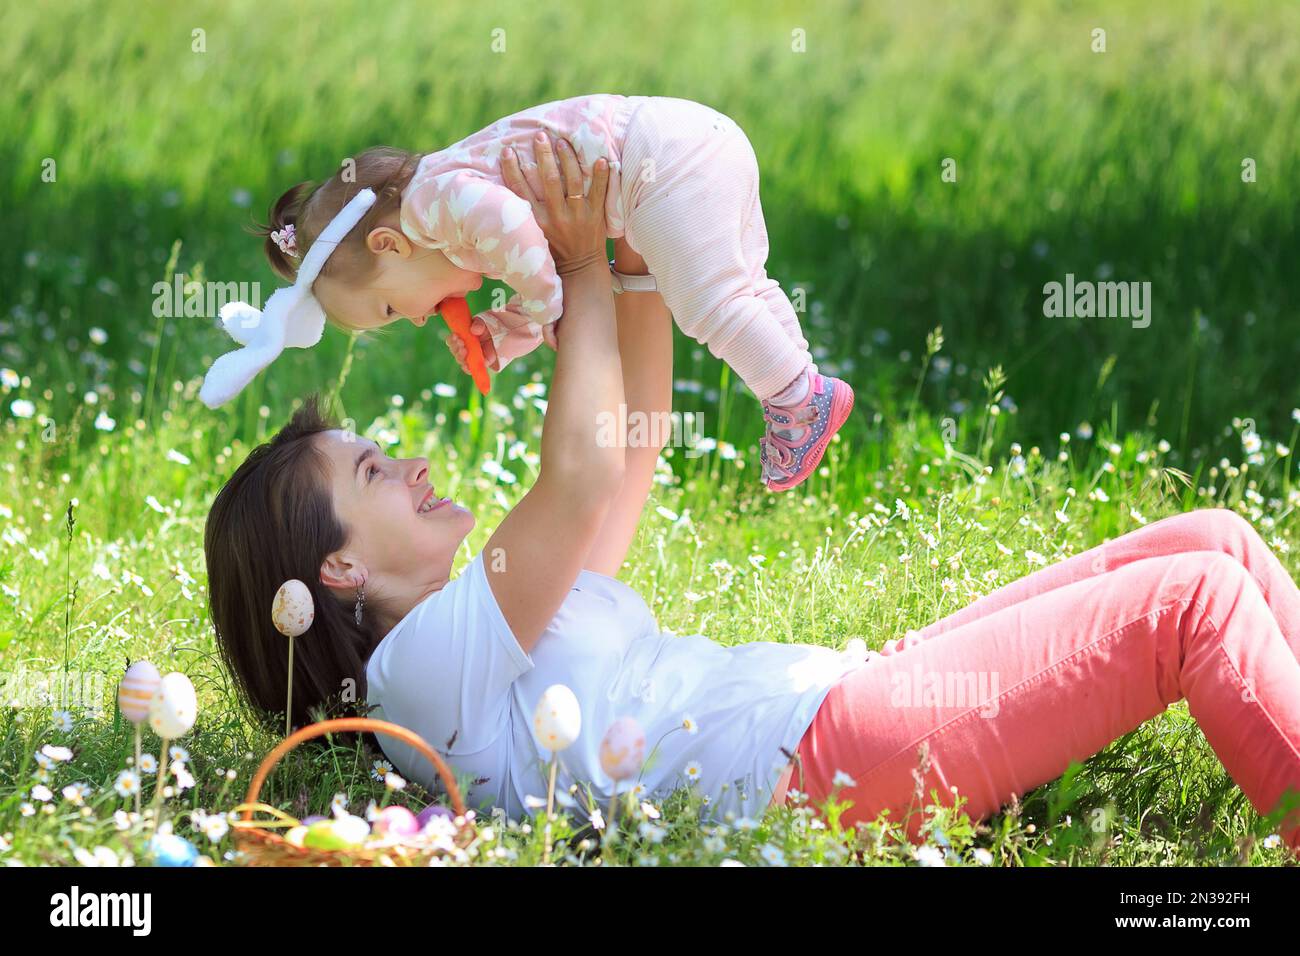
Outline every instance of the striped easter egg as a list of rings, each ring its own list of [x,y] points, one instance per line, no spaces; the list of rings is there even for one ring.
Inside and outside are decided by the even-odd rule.
[[[148,717],[151,699],[160,685],[161,677],[156,667],[149,662],[141,660],[134,663],[127,670],[119,685],[118,696],[119,707],[124,716],[131,722],[138,725]]]

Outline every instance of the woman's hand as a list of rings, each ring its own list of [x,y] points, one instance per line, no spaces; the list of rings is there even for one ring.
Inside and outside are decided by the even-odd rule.
[[[605,204],[608,182],[608,163],[602,156],[593,164],[590,192],[579,199],[583,191],[583,174],[571,144],[562,137],[557,141],[558,163],[549,137],[543,130],[533,141],[544,196],[539,200],[523,174],[518,157],[510,147],[503,151],[501,162],[503,182],[518,195],[530,203],[535,217],[547,239],[559,276],[571,273],[597,260],[604,262],[606,234]]]

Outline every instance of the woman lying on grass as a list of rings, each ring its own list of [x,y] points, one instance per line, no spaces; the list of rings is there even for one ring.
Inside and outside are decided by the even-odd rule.
[[[461,573],[452,577],[453,557],[476,521],[469,509],[440,496],[427,459],[390,459],[372,442],[334,427],[310,400],[272,440],[254,451],[217,495],[205,537],[212,615],[223,655],[251,705],[264,717],[284,709],[288,647],[266,613],[278,586],[291,577],[309,583],[318,608],[313,634],[296,649],[292,721],[298,726],[351,680],[380,717],[414,729],[471,780],[466,802],[500,806],[517,819],[546,788],[545,769],[552,756],[535,738],[531,715],[545,688],[559,682],[572,689],[581,705],[582,733],[561,755],[560,790],[576,782],[598,806],[607,805],[615,785],[600,763],[600,741],[614,719],[633,716],[658,748],[636,783],[651,798],[688,784],[703,794],[705,817],[754,816],[786,798],[791,779],[815,809],[833,792],[852,803],[840,822],[871,821],[886,809],[896,821],[911,801],[918,748],[925,747],[923,790],[950,804],[958,792],[976,820],[1060,774],[1183,697],[1220,760],[1260,813],[1272,812],[1290,789],[1300,793],[1300,591],[1247,522],[1227,510],[1200,511],[1165,519],[1023,578],[928,626],[860,656],[814,645],[758,641],[725,648],[703,636],[662,633],[642,597],[617,579],[647,496],[660,446],[620,448],[598,440],[602,421],[622,413],[665,414],[671,401],[671,318],[658,293],[612,294],[604,250],[605,175],[596,175],[584,199],[577,165],[538,147],[545,196],[538,200],[515,167],[510,187],[532,203],[564,280],[565,308],[544,426],[539,477]],[[432,789],[434,768],[406,746],[386,738],[378,743],[400,772]],[[1286,845],[1300,852],[1299,806],[1281,826]],[[623,243],[616,264],[625,274],[645,267]],[[908,836],[917,840],[921,821],[907,819]]]

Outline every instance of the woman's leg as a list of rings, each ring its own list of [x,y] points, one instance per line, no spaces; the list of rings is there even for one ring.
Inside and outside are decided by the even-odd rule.
[[[1300,660],[1300,589],[1253,527],[1241,516],[1225,509],[1203,509],[1162,519],[1094,548],[1016,580],[920,630],[885,643],[880,653],[889,655],[1041,593],[1125,566],[1137,560],[1192,551],[1217,551],[1231,556],[1247,569],[1259,587],[1294,655]]]
[[[1130,560],[1110,571],[1067,583],[962,624],[854,670],[833,687],[798,747],[803,776],[792,781],[816,803],[828,795],[838,770],[854,781],[839,792],[855,802],[842,819],[848,824],[873,819],[886,807],[898,821],[911,804],[919,745],[928,744],[931,764],[922,784],[925,803],[936,788],[943,803],[953,805],[952,786],[968,799],[967,811],[975,820],[993,813],[1007,800],[1058,777],[1072,761],[1082,761],[1183,697],[1217,756],[1257,810],[1270,813],[1287,788],[1300,789],[1300,665],[1253,575],[1235,556],[1214,550]],[[1283,824],[1283,839],[1300,853],[1300,809]],[[906,826],[914,840],[919,828],[919,813]]]

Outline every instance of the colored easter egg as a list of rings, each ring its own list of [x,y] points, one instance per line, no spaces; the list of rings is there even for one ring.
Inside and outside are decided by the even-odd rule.
[[[191,729],[197,716],[197,704],[195,691],[191,682],[182,672],[172,672],[162,678],[160,684],[151,701],[149,716],[150,727],[161,737],[173,740],[183,735]]]
[[[314,823],[323,820],[330,819],[324,815],[316,814],[305,817],[301,822],[304,825],[309,826]]]
[[[308,630],[314,618],[314,604],[310,590],[301,580],[291,579],[283,583],[275,595],[272,610],[272,620],[275,627],[287,637],[296,637]]]
[[[570,688],[562,684],[553,684],[544,691],[535,709],[534,718],[534,727],[538,741],[544,747],[552,751],[559,751],[568,748],[578,737],[581,725],[581,709],[576,697]]]
[[[138,724],[147,719],[151,701],[161,681],[161,677],[156,667],[149,662],[141,660],[134,663],[128,668],[119,685],[118,696],[119,707],[124,717],[134,724]]]
[[[346,849],[349,845],[343,835],[336,832],[336,821],[327,819],[314,823],[308,827],[303,839],[303,846],[308,848],[326,850],[335,850]]]
[[[185,839],[174,834],[157,834],[150,839],[149,848],[155,866],[184,867],[194,866],[198,857],[198,850]]]
[[[633,717],[622,717],[612,722],[600,744],[599,757],[602,769],[615,781],[623,780],[638,774],[644,761],[645,747],[645,734],[639,723]]]
[[[420,812],[417,816],[417,822],[420,830],[423,831],[433,819],[438,818],[454,819],[454,812],[449,808],[439,805],[430,805]]]
[[[378,811],[374,824],[374,830],[376,834],[404,839],[418,833],[421,827],[415,815],[408,808],[401,806],[389,806]]]
[[[288,830],[285,834],[284,838],[287,843],[297,847],[304,847],[304,839],[308,830],[307,825],[299,825]]]

